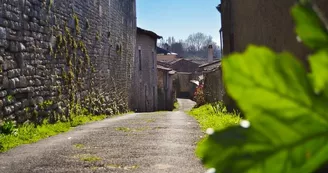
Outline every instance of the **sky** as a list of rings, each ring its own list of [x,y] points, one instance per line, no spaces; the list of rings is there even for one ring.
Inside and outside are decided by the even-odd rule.
[[[137,25],[143,29],[150,30],[165,38],[166,39],[170,36],[174,36],[175,40],[183,39],[184,41],[191,34],[201,32],[207,35],[211,35],[214,41],[219,45],[220,35],[219,31],[221,27],[220,14],[215,7],[220,3],[220,0],[136,0],[137,4]]]

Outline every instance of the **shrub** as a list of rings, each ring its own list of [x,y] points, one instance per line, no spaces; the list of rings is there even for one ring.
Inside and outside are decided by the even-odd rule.
[[[227,113],[227,111],[226,107],[223,102],[218,101],[220,102],[215,102],[211,103],[211,105],[215,113],[221,113],[219,112],[223,113]]]
[[[196,103],[196,107],[198,107],[203,105],[207,102],[205,102],[204,91],[204,87],[201,83],[201,85],[197,86],[195,92],[194,91],[194,96],[193,98]]]
[[[15,123],[14,125],[13,121],[8,120],[4,122],[3,125],[0,126],[0,133],[5,134],[7,135],[12,134],[15,132]]]

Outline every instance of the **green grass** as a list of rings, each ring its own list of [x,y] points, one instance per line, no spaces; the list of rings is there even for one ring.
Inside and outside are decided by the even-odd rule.
[[[155,119],[149,119],[145,121],[148,123],[152,123],[156,121]]]
[[[74,147],[78,149],[83,149],[85,146],[82,144],[75,144]]]
[[[103,115],[99,116],[94,116],[88,115],[90,116],[77,116],[73,117],[71,122],[60,122],[53,124],[45,123],[41,126],[39,126],[35,128],[33,124],[25,124],[19,127],[16,135],[10,135],[0,134],[0,153],[21,145],[26,144],[34,143],[42,139],[59,134],[60,133],[66,132],[79,125],[85,124],[89,122],[92,122],[102,120],[106,118],[108,116]]]
[[[114,129],[117,131],[129,132],[133,130],[127,127],[118,127]]]
[[[177,111],[179,108],[179,104],[180,103],[176,102],[174,104],[174,110],[172,111]]]
[[[198,108],[193,109],[188,113],[192,116],[198,121],[203,131],[205,131],[209,128],[212,128],[216,130],[221,130],[232,125],[234,125],[239,124],[239,123],[241,119],[239,116],[240,115],[225,113],[220,112],[216,114],[211,105],[207,104]]]
[[[94,162],[102,160],[100,157],[92,155],[80,155],[79,158],[81,161],[90,162]]]
[[[205,132],[208,128],[212,128],[215,130],[222,130],[230,126],[239,124],[241,120],[242,119],[238,116],[240,115],[218,112],[220,113],[215,112],[210,104],[209,104],[193,109],[187,113],[192,116],[199,122],[201,129]],[[197,146],[196,150],[196,154],[199,158],[200,154]],[[206,138],[205,136],[203,139],[198,142],[198,147]]]

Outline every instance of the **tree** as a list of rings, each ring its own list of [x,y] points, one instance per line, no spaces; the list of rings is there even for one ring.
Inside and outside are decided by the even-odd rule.
[[[166,42],[166,43],[170,45],[170,46],[175,43],[175,38],[173,37],[168,37],[168,38]]]
[[[206,47],[211,43],[213,42],[211,36],[208,36],[203,33],[197,32],[199,33],[196,33],[189,35],[187,39],[186,38],[186,43],[187,47],[194,47],[196,51],[200,51],[201,50],[205,48],[203,47]]]
[[[213,42],[212,36],[204,34],[204,33],[199,32],[189,35],[188,37],[185,41],[180,39],[177,43],[173,36],[166,39],[162,39],[159,44],[159,47],[166,49],[172,52],[177,53],[180,57],[184,57],[189,58],[194,57],[203,58],[207,58],[208,54],[208,46],[212,44],[214,51],[214,56],[216,57],[220,57],[220,49],[214,41]]]
[[[167,42],[163,39],[160,39],[158,43],[158,47],[163,48],[165,48],[165,43]]]
[[[181,42],[176,42],[175,44],[174,42],[171,46],[171,51],[178,54],[180,56],[184,56],[184,52],[183,43]]]

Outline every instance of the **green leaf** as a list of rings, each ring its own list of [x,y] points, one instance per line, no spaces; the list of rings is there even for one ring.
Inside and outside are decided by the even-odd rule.
[[[313,55],[311,55],[309,59],[312,71],[312,75],[311,76],[313,80],[315,89],[316,92],[320,92],[326,90],[328,90],[328,52],[327,50],[323,50]]]
[[[314,9],[313,11],[313,6],[311,6],[310,2],[306,1],[296,5],[292,8],[292,14],[296,24],[296,32],[297,34],[304,43],[306,45],[312,49],[316,50],[321,49],[327,49],[328,47],[328,32],[326,27],[323,21],[318,17],[317,13]]]
[[[248,129],[245,129],[241,127],[231,127],[222,131],[214,133],[200,146],[199,151],[206,154],[202,155],[202,160],[207,168],[215,168],[220,173],[275,173],[279,172],[284,173],[302,173],[313,172],[327,160],[328,151],[327,138],[328,132],[324,127],[318,128],[310,135],[301,138],[296,136],[303,136],[302,132],[296,133],[297,129],[294,130],[295,135],[284,135],[285,131],[278,129],[279,125],[266,131],[262,128],[253,126]],[[310,124],[305,128],[311,128],[317,126],[314,124]],[[274,131],[279,131],[280,136],[275,136],[276,132]],[[293,130],[292,127],[285,133],[289,133]],[[289,141],[283,141],[288,139],[286,137],[290,137]],[[273,121],[272,124],[279,122]]]
[[[328,98],[316,95],[312,88],[311,83],[303,66],[291,55],[286,53],[276,54],[267,48],[261,47],[250,46],[244,54],[234,54],[223,60],[223,65],[224,81],[226,85],[228,93],[236,100],[239,106],[245,113],[247,118],[251,123],[250,128],[232,127],[210,136],[209,139],[200,146],[200,150],[203,154],[202,158],[206,166],[210,168],[213,167],[219,172],[226,173],[239,173],[248,172],[252,173],[289,172],[293,173],[298,172],[310,172],[314,170],[328,159],[328,117],[326,113],[328,110],[322,103],[327,103]]]
[[[323,116],[326,112],[322,112],[320,108],[313,107],[313,102],[317,97],[312,88],[311,83],[307,76],[307,72],[300,62],[291,55],[286,53],[276,54],[269,49],[264,47],[260,47],[250,46],[244,54],[234,54],[223,60],[223,68],[224,78],[229,94],[237,101],[239,106],[246,114],[251,113],[250,115],[246,115],[249,120],[254,112],[270,111],[281,111],[287,119],[293,119],[296,113],[299,114],[307,114],[314,113],[314,118],[321,122],[327,122],[328,116]]]

